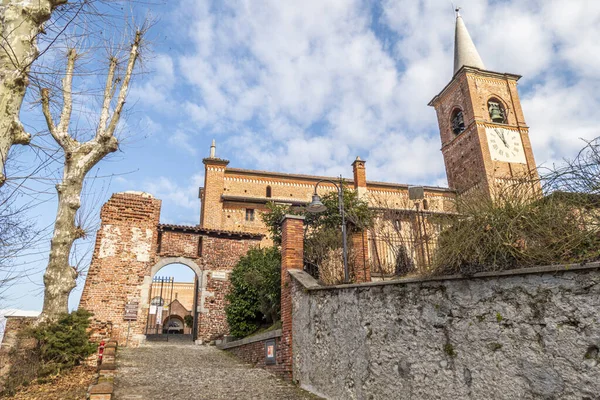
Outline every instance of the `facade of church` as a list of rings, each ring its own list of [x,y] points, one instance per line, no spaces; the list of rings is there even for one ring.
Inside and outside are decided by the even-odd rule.
[[[209,157],[204,159],[205,182],[199,193],[201,208],[199,226],[160,224],[160,201],[147,194],[136,192],[117,193],[102,207],[102,221],[80,304],[94,313],[94,327],[97,338],[110,335],[123,341],[128,331],[134,341],[142,341],[152,320],[152,279],[163,266],[177,262],[188,266],[197,274],[192,295],[183,308],[194,317],[193,338],[202,341],[209,341],[228,333],[224,310],[231,270],[239,258],[254,246],[265,246],[271,243],[261,217],[269,201],[301,207],[308,204],[318,182],[324,179],[338,182],[340,178],[229,168],[229,161],[218,158],[214,141]],[[367,163],[358,157],[352,164],[352,178],[344,181],[375,209],[392,211],[391,226],[407,239],[400,243],[410,262],[426,264],[432,244],[429,240],[435,229],[428,216],[454,212],[454,199],[459,195],[478,192],[493,198],[496,188],[526,180],[537,191],[537,172],[526,125],[517,90],[518,75],[493,72],[486,69],[461,18],[458,14],[456,24],[454,75],[450,82],[429,104],[436,109],[440,132],[441,147],[448,178],[449,188],[424,186],[418,196],[409,196],[409,185],[367,181]],[[369,232],[362,235],[362,254],[373,274],[382,276],[397,272],[385,262],[391,247],[376,237],[386,232]],[[320,195],[336,189],[331,183],[321,182],[318,191]],[[134,319],[125,313],[126,308],[138,310]],[[371,274],[363,274],[361,280],[370,280]]]

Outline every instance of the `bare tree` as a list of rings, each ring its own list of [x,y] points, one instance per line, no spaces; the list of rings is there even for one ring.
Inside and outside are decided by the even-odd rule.
[[[555,191],[595,195],[600,195],[600,136],[589,141],[584,141],[585,145],[573,159],[564,159],[562,163],[544,171],[544,181],[546,192],[557,192]]]
[[[31,137],[25,130],[19,119],[20,110],[29,80],[29,74],[32,62],[38,57],[37,40],[39,33],[43,31],[43,24],[49,20],[54,10],[59,6],[66,4],[68,0],[24,0],[20,1],[2,0],[0,4],[0,23],[1,27],[0,48],[0,188],[6,180],[5,171],[5,164],[10,148],[14,145],[19,144],[24,145],[29,144]]]
[[[107,155],[117,150],[120,144],[114,134],[122,113],[135,65],[138,58],[144,30],[137,30],[128,54],[127,64],[122,74],[117,73],[119,61],[116,56],[110,57],[107,77],[103,93],[103,100],[95,135],[89,141],[78,141],[70,131],[69,125],[73,108],[73,78],[75,65],[80,54],[74,49],[68,50],[66,71],[62,83],[62,108],[57,125],[54,121],[50,107],[50,92],[48,88],[41,89],[42,109],[51,135],[63,150],[64,160],[62,181],[56,187],[58,194],[58,207],[48,264],[44,276],[44,302],[41,319],[49,319],[68,310],[68,298],[71,291],[75,286],[78,270],[70,265],[70,256],[74,241],[84,236],[85,232],[81,227],[76,225],[76,215],[81,203],[81,194],[86,173]]]

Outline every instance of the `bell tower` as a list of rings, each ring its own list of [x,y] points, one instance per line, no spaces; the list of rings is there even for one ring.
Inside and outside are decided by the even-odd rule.
[[[508,73],[500,73],[487,70],[469,34],[457,8],[455,35],[454,62],[454,75],[448,85],[428,104],[436,109],[446,170],[449,187],[460,194],[479,188],[492,197],[497,188],[521,182],[531,182],[531,188],[537,192],[539,188],[539,179],[529,137],[528,130],[523,114],[517,89],[517,82],[521,76]]]

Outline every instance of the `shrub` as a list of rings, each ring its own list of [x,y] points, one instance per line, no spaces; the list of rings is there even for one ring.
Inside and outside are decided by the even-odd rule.
[[[461,198],[457,199],[457,208],[459,215],[444,223],[448,227],[442,231],[434,257],[433,274],[448,274],[459,273],[468,275],[479,272],[510,269],[530,266],[591,261],[599,258],[600,238],[597,224],[589,223],[594,214],[587,211],[586,197],[557,193],[541,198],[524,197],[519,195],[520,191],[513,189],[504,192],[494,200],[479,197]]]
[[[54,322],[43,323],[32,329],[31,336],[37,340],[37,348],[43,367],[41,371],[41,375],[57,373],[63,370],[68,369],[80,364],[84,360],[95,352],[97,348],[95,344],[90,342],[88,330],[90,321],[91,313],[83,309],[80,309],[69,314],[65,314],[61,316]]]
[[[244,337],[256,331],[261,324],[274,322],[278,320],[280,315],[281,257],[279,249],[275,247],[261,249],[256,248],[249,250],[247,254],[241,258],[233,269],[230,279],[231,289],[227,296],[228,304],[225,309],[231,334],[236,337]]]
[[[13,394],[18,387],[27,385],[31,382],[66,371],[79,364],[97,350],[96,345],[90,342],[87,330],[89,326],[89,318],[93,315],[85,310],[81,309],[69,314],[61,315],[57,320],[40,324],[35,327],[25,330],[20,335],[18,347],[11,350],[9,357],[13,360],[11,368],[6,377],[4,384],[5,388],[3,394]]]
[[[187,316],[184,316],[184,320],[186,327],[191,328],[193,325],[193,316],[189,315],[185,315]]]

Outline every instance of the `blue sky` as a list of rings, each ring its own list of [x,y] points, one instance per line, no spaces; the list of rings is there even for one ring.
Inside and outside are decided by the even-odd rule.
[[[199,220],[198,188],[203,182],[202,158],[208,155],[211,139],[217,140],[217,156],[231,160],[230,166],[301,173],[351,176],[350,164],[357,155],[367,160],[368,179],[445,186],[446,182],[435,113],[426,103],[450,81],[453,67],[454,12],[448,0],[384,0],[224,1],[180,0],[149,10],[160,19],[149,34],[151,52],[146,53],[128,99],[129,110],[122,126],[122,148],[106,160],[92,173],[110,177],[96,179],[87,198],[88,238],[78,247],[83,266],[88,261],[97,226],[99,206],[115,191],[144,190],[163,200],[162,222],[196,225]],[[537,164],[548,165],[574,155],[582,145],[581,138],[597,137],[600,97],[600,3],[595,1],[521,0],[506,1],[462,0],[462,15],[488,70],[523,74],[519,88]],[[39,310],[42,303],[41,286],[48,242],[47,238],[19,261],[29,273],[10,289],[2,307]],[[56,207],[52,189],[29,214],[43,227],[52,223]],[[39,108],[31,104],[21,112],[30,130],[44,129]],[[83,283],[72,293],[71,308],[77,305]],[[147,5],[136,4],[135,14],[145,15]],[[34,162],[26,148],[21,156]]]

